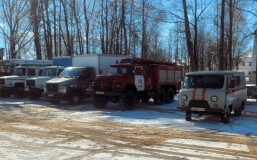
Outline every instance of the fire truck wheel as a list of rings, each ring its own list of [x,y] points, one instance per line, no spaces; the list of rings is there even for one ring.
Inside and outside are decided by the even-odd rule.
[[[97,96],[93,96],[92,99],[92,104],[93,104],[95,108],[100,109],[105,108],[107,103],[107,99],[105,97]]]
[[[33,92],[29,92],[29,99],[34,100],[36,100],[40,98],[41,94],[42,93]]]
[[[159,91],[154,99],[155,104],[160,105],[164,104],[165,100],[165,93],[164,89],[161,89],[160,92]]]
[[[82,100],[81,96],[78,92],[74,92],[72,93],[71,93],[69,101],[69,103],[73,105],[77,105],[80,104],[81,100]]]
[[[221,119],[222,123],[226,124],[229,123],[230,117],[230,113],[226,111],[226,112],[221,114]]]
[[[191,111],[187,110],[186,113],[185,117],[186,121],[191,121],[191,113],[192,115]]]
[[[12,91],[4,91],[6,92],[2,92],[1,96],[2,98],[6,98],[10,97],[12,93],[10,92]]]
[[[131,90],[128,90],[124,92],[120,98],[120,106],[123,108],[121,109],[128,110],[132,110],[136,104],[136,97],[135,93]]]
[[[167,95],[167,100],[166,98],[165,103],[172,103],[174,100],[174,93],[172,88],[170,88],[169,90],[168,88]]]
[[[25,90],[24,92],[24,87],[22,86],[17,86],[16,88],[15,86],[14,93],[14,97],[18,99],[21,99],[26,97]]]

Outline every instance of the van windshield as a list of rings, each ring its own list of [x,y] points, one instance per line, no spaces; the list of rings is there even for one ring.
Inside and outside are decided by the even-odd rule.
[[[223,88],[224,82],[224,76],[186,76],[185,79],[183,87],[186,88],[211,88],[218,89]]]

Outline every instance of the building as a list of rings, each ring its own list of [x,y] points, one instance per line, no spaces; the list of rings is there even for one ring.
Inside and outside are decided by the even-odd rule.
[[[253,63],[252,65],[252,53],[254,52],[249,52],[247,53],[241,57],[240,62],[238,65],[238,71],[240,71],[244,72],[246,77],[249,77],[250,76],[249,73],[251,71]],[[236,68],[233,69],[236,70]]]

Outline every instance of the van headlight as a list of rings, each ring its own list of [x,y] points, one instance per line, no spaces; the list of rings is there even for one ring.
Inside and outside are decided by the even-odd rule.
[[[217,102],[218,101],[218,97],[216,96],[212,96],[211,99],[212,102]]]
[[[188,100],[187,99],[187,96],[185,95],[184,95],[180,98],[184,101]]]

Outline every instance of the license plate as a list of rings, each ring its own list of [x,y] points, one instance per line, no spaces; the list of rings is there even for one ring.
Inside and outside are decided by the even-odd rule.
[[[104,92],[96,91],[96,94],[99,94],[104,95]]]
[[[49,97],[54,97],[54,94],[48,94]]]
[[[203,108],[191,107],[191,111],[205,111],[205,108]]]

